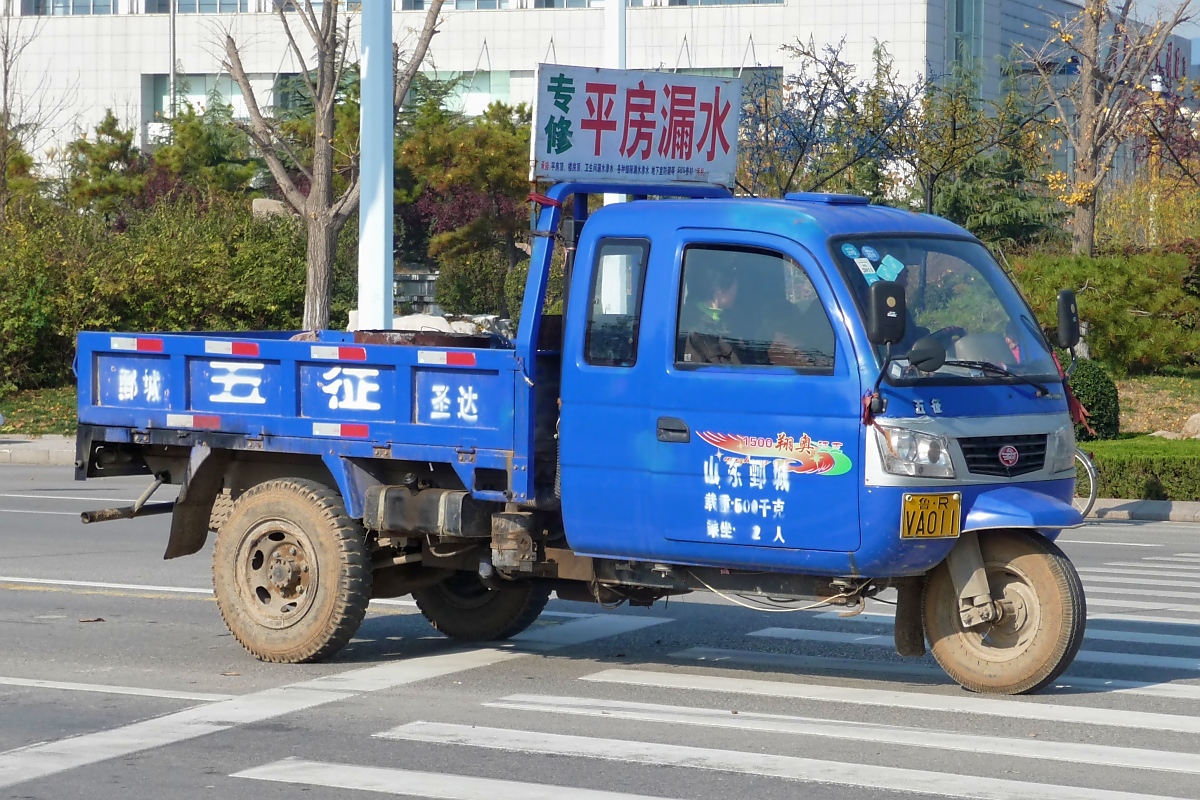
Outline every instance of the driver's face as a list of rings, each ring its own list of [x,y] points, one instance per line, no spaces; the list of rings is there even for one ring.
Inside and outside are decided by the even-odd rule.
[[[717,289],[714,296],[714,307],[723,310],[730,308],[736,299],[738,290],[738,284],[736,278],[726,289]]]

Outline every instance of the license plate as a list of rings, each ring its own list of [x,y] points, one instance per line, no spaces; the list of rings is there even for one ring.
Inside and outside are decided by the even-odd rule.
[[[961,493],[921,494],[905,494],[903,498],[901,538],[915,539],[926,538],[957,538],[960,533],[961,511]]]

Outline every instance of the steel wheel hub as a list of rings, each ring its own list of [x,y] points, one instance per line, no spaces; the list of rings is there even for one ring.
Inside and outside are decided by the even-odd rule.
[[[304,531],[289,521],[274,519],[261,522],[245,534],[239,546],[237,558],[238,579],[237,586],[245,610],[258,624],[274,629],[285,629],[299,621],[312,603],[317,576],[316,560],[312,556],[312,545]]]

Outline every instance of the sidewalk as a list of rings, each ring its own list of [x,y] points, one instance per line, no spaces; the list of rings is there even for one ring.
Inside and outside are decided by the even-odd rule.
[[[75,438],[70,436],[52,435],[29,437],[0,434],[0,465],[40,465],[73,467],[75,458]],[[1200,502],[1103,499],[1098,499],[1089,519],[1188,522],[1200,522]]]

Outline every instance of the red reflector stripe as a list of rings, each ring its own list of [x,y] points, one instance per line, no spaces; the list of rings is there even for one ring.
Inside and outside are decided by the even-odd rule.
[[[338,347],[338,358],[341,360],[347,360],[366,361],[366,353],[365,348],[359,347]]]
[[[258,344],[253,342],[232,342],[231,355],[242,356],[258,356],[260,352]]]
[[[192,427],[199,429],[216,430],[220,430],[220,416],[200,415],[193,415]]]
[[[452,366],[467,366],[472,367],[476,366],[476,357],[474,353],[470,352],[456,352],[448,351],[446,354],[446,364]]]
[[[159,339],[154,339],[138,338],[136,344],[136,349],[140,352],[163,352],[163,340]]]
[[[341,424],[341,435],[345,437],[362,438],[367,438],[369,434],[369,426],[366,424]]]

